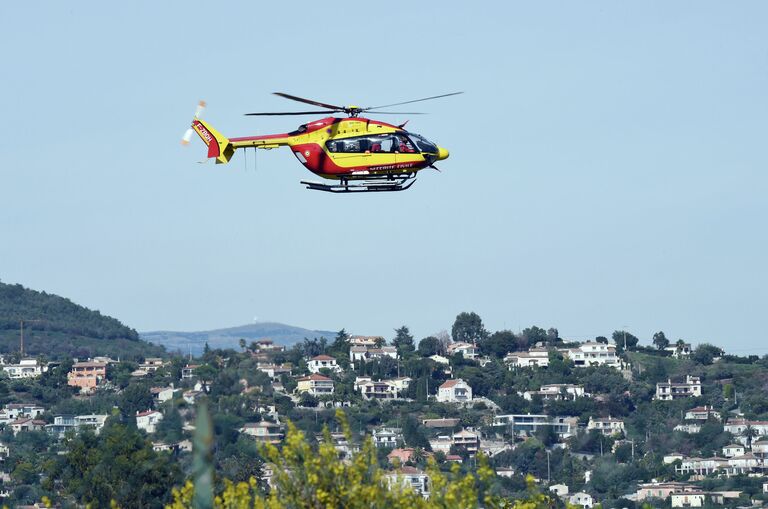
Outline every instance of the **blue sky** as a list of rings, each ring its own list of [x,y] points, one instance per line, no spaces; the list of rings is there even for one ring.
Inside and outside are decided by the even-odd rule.
[[[713,342],[737,353],[766,353],[767,237],[766,120],[768,116],[768,5],[761,2],[597,2],[373,3],[338,1],[285,7],[258,2],[227,3],[93,2],[3,3],[0,7],[0,43],[4,49],[0,95],[3,99],[0,176],[0,279],[59,294],[113,316],[138,329],[204,329],[245,324],[256,318],[312,327],[391,336],[393,328],[407,323],[418,338],[449,327],[459,311],[476,310],[490,329],[556,326],[564,337],[587,339],[625,326],[646,342],[659,329],[671,338]],[[285,150],[262,152],[246,166],[239,153],[230,165],[196,164],[206,153],[198,140],[184,150],[178,143],[200,98],[209,102],[204,117],[227,136],[285,132],[302,122],[294,118],[248,118],[243,112],[293,109],[294,105],[269,93],[279,91],[343,104],[385,104],[459,90],[466,94],[419,105],[428,115],[413,117],[407,126],[452,151],[441,172],[425,172],[408,192],[342,197],[305,190],[298,181],[312,176]]]

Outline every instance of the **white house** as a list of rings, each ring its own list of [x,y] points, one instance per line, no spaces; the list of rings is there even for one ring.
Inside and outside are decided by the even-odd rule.
[[[475,359],[479,355],[479,351],[475,344],[468,343],[464,342],[455,342],[448,345],[447,350],[449,355],[459,354],[468,359]]]
[[[549,487],[549,491],[555,494],[556,496],[561,497],[568,495],[569,491],[569,487],[567,485],[563,484],[554,484]]]
[[[609,417],[605,418],[596,418],[590,417],[587,427],[588,430],[596,430],[606,436],[617,435],[623,433],[625,429],[624,426],[624,420]]]
[[[710,406],[699,406],[688,410],[685,414],[685,420],[692,420],[705,421],[711,418],[717,420],[721,420],[721,414]]]
[[[45,408],[33,403],[8,403],[0,412],[0,423],[8,423],[21,417],[37,418],[45,412]]]
[[[761,467],[761,462],[753,453],[746,453],[742,455],[728,458],[728,465],[731,473],[735,475],[748,473]]]
[[[675,344],[667,347],[664,350],[670,353],[672,357],[677,358],[685,357],[689,357],[692,351],[691,344],[687,343],[682,343],[679,345]]]
[[[14,436],[20,432],[31,431],[40,431],[44,429],[46,422],[42,420],[39,420],[27,417],[22,417],[10,423],[11,429],[13,430]]]
[[[703,507],[706,497],[705,493],[698,491],[690,491],[688,492],[673,493],[670,495],[671,499],[671,507]]]
[[[330,356],[326,355],[318,355],[307,362],[307,367],[311,373],[319,373],[321,369],[328,369],[334,372],[339,372],[342,370],[340,366],[338,366],[336,359]]]
[[[768,459],[768,439],[760,439],[752,442],[752,453],[758,457],[764,460]]]
[[[535,397],[538,396],[545,400],[551,400],[574,399],[585,396],[584,388],[585,387],[571,384],[550,384],[546,385],[542,385],[538,391],[526,391],[522,393],[523,398],[530,401]]]
[[[441,402],[460,403],[472,401],[472,389],[463,379],[454,379],[445,381],[438,389],[437,401]]]
[[[553,431],[559,436],[565,438],[572,436],[575,433],[578,426],[578,417],[566,416],[559,416],[551,417],[547,415],[533,414],[506,414],[493,416],[492,426],[503,426],[511,428],[512,433],[519,435],[533,435],[542,427],[552,427]]]
[[[431,356],[428,358],[439,364],[448,365],[450,364],[450,360],[446,357],[436,354]]]
[[[379,428],[373,430],[372,437],[373,442],[376,447],[390,448],[395,449],[403,440],[402,433],[399,428]]]
[[[701,424],[679,424],[674,427],[673,430],[693,434],[699,433],[701,430]]]
[[[275,444],[280,443],[284,436],[281,425],[279,424],[266,421],[262,421],[257,423],[246,423],[239,431],[242,433],[252,437],[258,442]]]
[[[587,493],[583,492],[578,492],[568,497],[569,504],[578,505],[587,509],[594,507],[594,501],[592,496]]]
[[[547,367],[549,363],[549,353],[547,349],[543,348],[532,348],[527,352],[509,352],[504,358],[504,362],[508,365],[510,369],[516,368],[537,367]]]
[[[723,454],[726,458],[730,458],[738,456],[741,456],[745,454],[745,447],[740,444],[732,444],[725,446],[722,450]]]
[[[163,414],[158,411],[151,410],[143,412],[137,412],[136,419],[137,427],[151,434],[155,432],[157,424],[163,419]]]
[[[414,467],[408,466],[403,466],[398,470],[386,475],[387,480],[390,487],[395,486],[399,486],[406,489],[410,488],[415,492],[425,498],[428,498],[430,494],[430,483],[429,476],[422,471]]]
[[[684,398],[699,397],[702,395],[700,378],[695,376],[687,375],[685,382],[673,382],[669,379],[667,382],[657,383],[656,396],[653,398],[657,400],[668,401]]]
[[[463,429],[460,431],[452,434],[452,440],[453,446],[461,448],[465,450],[470,454],[474,454],[480,449],[480,437],[478,433],[470,429]]]
[[[291,366],[286,364],[279,365],[273,364],[261,364],[261,363],[257,365],[257,370],[263,372],[273,380],[277,380],[284,374],[291,376]]]
[[[573,362],[576,367],[599,366],[607,366],[617,368],[621,367],[621,362],[619,358],[616,354],[616,347],[612,344],[601,343],[592,341],[588,341],[575,348],[564,349],[560,351],[569,359]]]
[[[11,364],[2,366],[3,371],[5,371],[11,379],[35,378],[40,376],[43,372],[47,371],[47,367],[40,364],[36,358],[24,358],[17,364]]]

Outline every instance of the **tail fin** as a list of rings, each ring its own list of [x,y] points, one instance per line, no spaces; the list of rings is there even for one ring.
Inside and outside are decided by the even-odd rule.
[[[230,141],[207,123],[199,119],[195,118],[192,123],[192,127],[202,140],[208,146],[208,158],[216,158],[216,164],[228,163],[233,155],[235,150]]]

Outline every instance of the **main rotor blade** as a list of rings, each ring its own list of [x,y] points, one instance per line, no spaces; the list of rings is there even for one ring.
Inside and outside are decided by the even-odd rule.
[[[320,102],[299,97],[279,92],[274,92],[273,94],[287,99],[305,103],[316,106],[330,109],[335,110],[344,111],[344,107],[340,106],[332,105]]]
[[[344,110],[324,110],[322,111],[315,111],[293,112],[266,112],[248,113],[243,115],[250,116],[272,116],[295,115],[312,115],[333,113],[342,111]]]
[[[380,108],[389,107],[407,104],[424,101],[445,97],[456,95],[463,94],[463,92],[454,92],[452,93],[444,94],[425,98],[414,100],[396,103],[386,105],[364,108],[363,111],[367,111]]]
[[[381,111],[372,111],[371,113],[375,115],[385,114],[402,115],[423,115],[428,113],[420,112],[395,112],[385,111],[387,112]],[[366,111],[368,110],[363,110]]]

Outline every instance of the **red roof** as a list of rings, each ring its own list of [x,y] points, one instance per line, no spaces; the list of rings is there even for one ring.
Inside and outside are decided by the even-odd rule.
[[[311,360],[324,361],[333,361],[337,360],[333,357],[326,355],[319,355],[317,356],[312,358]]]
[[[305,381],[309,380],[316,381],[332,381],[332,379],[319,374],[312,374],[312,375],[300,378],[299,381]]]
[[[160,413],[160,412],[153,410],[150,410],[142,412],[137,412],[136,417],[141,417],[146,416],[151,414]]]
[[[444,388],[449,388],[453,387],[459,383],[464,381],[460,379],[451,379],[453,380],[448,380],[442,384],[439,388],[443,389]]]

